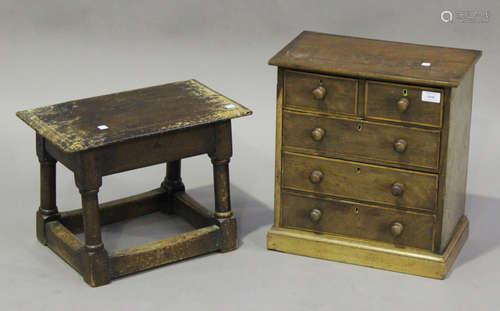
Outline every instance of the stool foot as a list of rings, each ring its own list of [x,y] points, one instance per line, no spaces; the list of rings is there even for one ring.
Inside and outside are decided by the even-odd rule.
[[[40,211],[36,211],[36,233],[37,239],[41,244],[46,246],[47,245],[47,241],[45,225],[49,222],[55,220],[59,219],[59,214],[47,215],[43,215]]]
[[[107,252],[102,245],[98,249],[94,250],[90,250],[86,249],[82,255],[83,278],[86,283],[93,287],[98,287],[110,283],[111,279],[109,263],[109,257]]]
[[[225,253],[223,252],[228,252],[234,250],[238,248],[237,225],[236,219],[234,216],[228,217],[230,218],[217,219],[217,222],[220,228],[220,252]]]

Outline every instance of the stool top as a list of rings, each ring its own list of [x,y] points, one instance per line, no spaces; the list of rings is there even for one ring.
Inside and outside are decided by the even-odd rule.
[[[197,126],[244,116],[251,115],[252,111],[207,87],[196,80],[178,82],[84,99],[32,109],[17,112],[17,116],[42,136],[64,151],[69,152],[76,152],[99,147],[141,137]]]

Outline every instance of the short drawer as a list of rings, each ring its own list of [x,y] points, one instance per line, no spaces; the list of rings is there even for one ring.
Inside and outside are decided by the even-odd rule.
[[[438,178],[437,174],[426,173],[401,169],[396,169],[380,166],[340,160],[323,158],[314,156],[308,156],[285,152],[283,158],[283,184],[285,188],[330,195],[343,198],[348,198],[400,207],[435,211],[437,196]]]
[[[377,162],[385,162],[402,167],[417,167],[434,170],[438,169],[440,138],[440,130],[427,130],[394,125],[389,125],[371,122],[312,116],[304,114],[285,112],[283,116],[283,146],[301,149],[308,149],[310,153],[329,156],[334,155],[349,157],[354,160],[359,160]]]
[[[284,191],[282,197],[282,224],[286,227],[328,233],[392,243],[400,245],[432,250],[435,220],[435,216],[421,213],[407,212],[395,209],[377,207],[369,205],[339,201],[332,199],[321,199],[299,195]]]
[[[443,91],[439,89],[412,86],[382,82],[368,81],[366,84],[366,93],[365,114],[367,118],[387,120],[436,127],[441,127],[442,117]]]
[[[328,113],[335,113],[355,115],[357,111],[357,92],[358,84],[357,80],[353,79],[312,74],[293,71],[286,71],[284,80],[285,96],[284,107],[293,107],[305,110]]]

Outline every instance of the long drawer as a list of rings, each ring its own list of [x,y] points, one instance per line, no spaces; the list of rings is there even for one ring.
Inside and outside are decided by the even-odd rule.
[[[342,156],[356,160],[362,160],[380,162],[384,162],[402,167],[415,167],[433,170],[438,169],[440,138],[440,130],[427,130],[394,125],[390,125],[371,122],[322,117],[286,112],[283,115],[283,145],[299,149],[307,149],[320,155],[333,156]]]
[[[377,207],[363,204],[344,202],[331,199],[321,199],[299,195],[284,191],[282,198],[282,205],[283,209],[282,220],[283,226],[298,229],[304,229],[312,231],[337,234],[359,238],[369,239],[401,245],[432,250],[435,216],[419,213],[407,212],[395,209]]]
[[[339,197],[390,205],[399,207],[434,211],[436,206],[438,182],[438,175],[434,174],[400,169],[396,169],[380,166],[340,160],[323,158],[314,156],[307,156],[285,152],[283,156],[283,186],[286,188],[323,194]]]

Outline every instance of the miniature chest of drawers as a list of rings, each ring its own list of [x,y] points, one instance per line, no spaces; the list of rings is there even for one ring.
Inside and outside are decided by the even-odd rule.
[[[468,237],[468,221],[464,214],[474,66],[481,55],[481,51],[428,46],[357,38],[310,32],[303,32],[268,62],[278,67],[275,196],[275,222],[267,237],[268,249],[435,278],[444,278]]]

